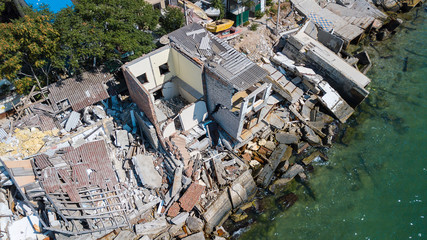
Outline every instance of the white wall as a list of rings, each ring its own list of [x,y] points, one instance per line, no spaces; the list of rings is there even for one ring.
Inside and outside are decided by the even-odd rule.
[[[169,45],[155,51],[146,56],[136,60],[128,64],[128,68],[136,78],[137,77],[145,73],[147,77],[148,82],[142,85],[149,91],[161,85],[165,82],[171,79],[175,75],[174,70],[174,61],[172,60],[172,56]],[[170,72],[164,75],[160,74],[159,66],[164,64],[168,62],[169,70]]]
[[[204,95],[203,93],[202,72],[202,68],[194,63],[178,52],[172,48],[171,51],[173,56],[174,68],[176,76],[178,77],[202,95]],[[194,98],[192,98],[183,92],[186,90],[180,89],[180,94],[190,102],[194,102]]]

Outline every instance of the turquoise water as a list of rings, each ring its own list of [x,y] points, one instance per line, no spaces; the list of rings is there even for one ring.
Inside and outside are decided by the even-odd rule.
[[[25,0],[27,4],[34,7],[35,8],[39,7],[42,4],[46,4],[51,11],[55,13],[60,11],[61,9],[66,7],[68,6],[72,6],[73,4],[71,0]]]
[[[426,12],[420,7],[417,18],[414,11],[406,16],[407,20],[400,32],[391,39],[374,45],[376,50],[372,47],[365,47],[369,52],[374,65],[368,75],[372,80],[369,98],[357,109],[357,113],[347,122],[344,135],[328,152],[329,159],[327,163],[314,163],[314,172],[309,175],[309,188],[297,186],[295,191],[300,199],[289,209],[283,212],[272,206],[255,217],[255,223],[243,230],[240,239],[427,239],[427,81],[427,35]],[[408,60],[407,71],[403,71],[406,56]]]

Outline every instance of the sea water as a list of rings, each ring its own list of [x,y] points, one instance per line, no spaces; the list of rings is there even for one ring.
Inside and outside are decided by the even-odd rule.
[[[65,8],[73,5],[73,2],[70,0],[25,0],[26,3],[34,8],[38,8],[43,4],[47,5],[49,9],[50,10],[55,13],[59,12],[62,8]]]
[[[344,134],[328,152],[329,161],[325,163],[314,163],[314,172],[309,175],[309,188],[297,187],[295,191],[299,199],[292,207],[284,211],[279,210],[273,203],[254,218],[254,223],[233,236],[240,239],[376,239],[382,240],[405,239],[427,239],[427,52],[427,34],[426,11],[421,7],[403,16],[406,22],[392,39],[371,45],[365,44],[364,49],[368,51],[374,64],[368,75],[373,80],[369,86],[370,96],[356,110],[356,112],[344,127]]]

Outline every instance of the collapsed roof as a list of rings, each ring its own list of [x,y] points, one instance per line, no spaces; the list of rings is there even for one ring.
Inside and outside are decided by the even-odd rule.
[[[203,62],[205,67],[206,67],[212,72],[216,74],[229,85],[240,91],[247,89],[267,76],[267,72],[259,66],[247,58],[244,54],[239,52],[222,40],[218,38],[201,26],[201,25],[193,23],[177,30],[168,35],[171,42],[171,45],[187,55],[192,59],[196,61],[199,60]]]

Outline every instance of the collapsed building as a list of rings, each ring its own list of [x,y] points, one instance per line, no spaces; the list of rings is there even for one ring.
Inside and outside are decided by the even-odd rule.
[[[370,80],[349,63],[336,54],[344,43],[334,35],[323,32],[321,28],[309,22],[293,35],[287,36],[283,50],[262,64],[257,64],[197,24],[190,24],[169,34],[169,44],[123,65],[122,70],[130,98],[109,87],[113,76],[106,74],[88,74],[58,82],[41,91],[44,97],[36,101],[31,96],[18,105],[18,120],[4,128],[0,128],[1,143],[6,148],[1,160],[4,170],[0,176],[16,187],[27,216],[38,217],[41,228],[57,233],[57,238],[85,234],[86,238],[131,239],[143,236],[149,239],[158,239],[176,237],[183,239],[204,239],[205,234],[224,232],[221,226],[230,215],[235,220],[246,218],[243,205],[253,198],[259,186],[273,192],[296,177],[305,178],[304,169],[321,153],[313,153],[301,162],[289,163],[292,152],[300,154],[312,146],[327,146],[331,143],[337,121],[345,122],[369,93],[366,88]],[[21,226],[8,219],[10,234]]]
[[[259,117],[260,111],[266,104],[266,99],[270,96],[271,84],[266,82],[267,72],[259,66],[234,49],[222,40],[216,37],[198,24],[191,24],[169,34],[170,43],[158,50],[124,65],[123,70],[130,92],[131,97],[155,127],[163,146],[170,136],[180,131],[187,132],[210,116],[222,127],[231,140],[231,144],[247,141],[252,135],[247,133],[251,131],[256,124],[263,119]]]

